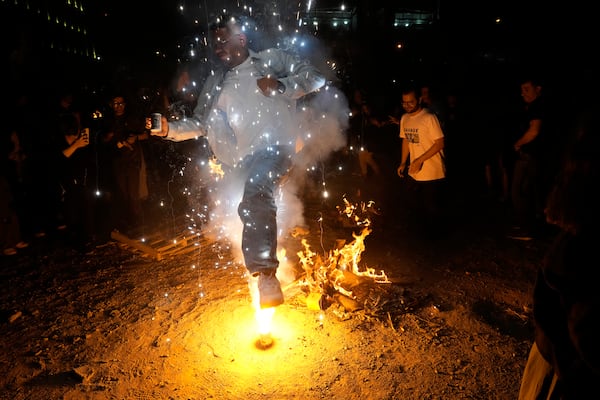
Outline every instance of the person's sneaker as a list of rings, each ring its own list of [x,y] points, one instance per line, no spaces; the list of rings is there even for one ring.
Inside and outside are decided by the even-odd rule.
[[[508,236],[508,237],[515,240],[526,241],[531,241],[533,238],[531,234],[526,230],[520,227],[516,226],[514,226]]]
[[[17,251],[13,248],[6,248],[3,250],[3,254],[7,256],[17,255]]]
[[[276,276],[276,270],[271,270],[269,271],[263,271],[259,273],[258,280],[258,285],[260,308],[266,308],[275,307],[281,305],[284,301],[283,293],[281,289],[281,285]]]

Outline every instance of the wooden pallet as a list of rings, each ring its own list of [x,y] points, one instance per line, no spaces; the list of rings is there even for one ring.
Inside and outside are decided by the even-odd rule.
[[[119,242],[132,251],[141,252],[150,257],[160,260],[170,257],[184,255],[192,252],[198,250],[199,246],[203,246],[209,244],[209,239],[192,233],[182,224],[178,224],[175,233],[173,226],[165,227],[157,227],[149,234],[144,234],[144,240],[134,239],[123,233],[117,230],[111,231],[111,238]],[[135,235],[141,237],[142,235]]]

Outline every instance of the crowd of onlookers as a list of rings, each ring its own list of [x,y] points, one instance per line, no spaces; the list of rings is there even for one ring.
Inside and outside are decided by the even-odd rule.
[[[1,147],[3,161],[0,179],[2,194],[0,246],[5,254],[14,254],[37,237],[61,231],[70,243],[79,248],[107,240],[114,229],[133,236],[147,218],[146,207],[149,198],[165,190],[167,184],[188,161],[190,155],[206,157],[209,150],[195,142],[176,145],[187,149],[173,151],[171,160],[166,158],[167,143],[149,135],[144,119],[152,112],[190,114],[194,108],[193,97],[182,97],[140,89],[133,91],[114,90],[103,95],[85,93],[62,87],[40,100],[32,91],[16,91],[11,99],[9,123],[3,128]],[[559,160],[557,130],[563,126],[556,119],[557,114],[543,95],[543,83],[528,77],[498,96],[498,92],[481,90],[473,92],[453,90],[425,82],[419,86],[419,104],[436,115],[444,133],[444,161],[449,189],[458,192],[480,193],[512,207],[519,206],[525,220],[514,221],[520,230],[534,226],[521,226],[543,220],[543,195],[552,179],[552,172]],[[350,112],[347,145],[344,151],[357,174],[367,179],[378,176],[396,176],[396,169],[400,163],[402,141],[399,136],[399,119],[403,112],[400,92],[383,94],[354,86],[347,94]],[[543,132],[530,143],[515,147],[528,128],[532,119],[544,119]],[[527,83],[534,93],[534,99],[526,100],[520,90]],[[531,231],[514,233],[515,238],[530,239],[536,235]],[[522,188],[514,187],[515,179],[522,179]],[[532,118],[531,102],[538,105]],[[535,167],[533,160],[546,163]]]
[[[408,107],[403,96],[411,93],[406,88],[398,92],[394,102],[382,102],[377,93],[371,94],[368,88],[357,89],[350,98],[351,112],[348,142],[357,150],[360,174],[365,177],[375,177],[390,169],[394,175],[400,163],[402,144],[398,133],[408,129],[427,131],[431,127],[426,123],[420,127],[414,123],[423,114],[419,111],[424,109],[435,115],[444,134],[440,152],[445,173],[433,179],[420,178],[404,180],[405,185],[419,184],[422,179],[429,180],[430,184],[420,186],[426,191],[443,180],[443,189],[433,196],[440,197],[439,205],[446,208],[439,218],[452,212],[449,208],[455,207],[451,200],[455,196],[475,196],[489,199],[501,204],[510,216],[506,234],[514,239],[530,240],[547,234],[548,227],[544,220],[544,203],[561,160],[562,139],[569,135],[569,125],[576,119],[560,112],[558,107],[562,94],[548,89],[546,84],[537,75],[524,75],[513,80],[512,86],[493,89],[491,85],[471,91],[450,89],[428,82],[414,82],[405,87],[417,88],[413,107]],[[417,157],[431,149],[415,135],[413,150],[418,148]],[[422,200],[417,201],[413,214],[422,220],[426,209]],[[415,112],[411,128],[401,126],[401,116]],[[414,101],[410,96],[405,100]]]
[[[149,217],[146,212],[151,184],[154,196],[166,195],[164,181],[176,178],[174,170],[182,166],[182,156],[168,158],[168,144],[150,137],[145,126],[145,117],[152,111],[165,112],[169,106],[168,100],[158,95],[150,100],[146,92],[113,91],[102,96],[81,92],[75,89],[62,87],[42,99],[35,96],[34,91],[18,90],[14,93],[8,108],[9,121],[3,128],[0,145],[2,160],[0,175],[0,249],[4,255],[14,255],[37,239],[48,235],[59,236],[76,249],[84,250],[110,239],[111,232],[117,230],[128,235],[136,235]],[[197,146],[196,155],[205,154],[201,146]]]

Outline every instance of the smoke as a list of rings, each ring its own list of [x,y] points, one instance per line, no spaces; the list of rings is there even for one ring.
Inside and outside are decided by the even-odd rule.
[[[268,1],[257,1],[254,7],[240,6],[238,2],[213,2],[205,0],[203,11],[207,26],[226,13],[240,18],[251,49],[258,51],[271,47],[277,47],[297,54],[313,63],[326,77],[328,85],[298,101],[296,117],[298,144],[291,172],[283,181],[274,195],[277,207],[277,233],[279,250],[283,249],[284,242],[293,228],[305,225],[302,192],[311,186],[306,179],[313,179],[308,171],[322,167],[332,153],[345,146],[349,112],[348,102],[342,91],[336,87],[335,63],[330,56],[330,50],[321,44],[314,35],[303,33],[298,19],[300,3]],[[238,206],[242,198],[244,183],[225,173],[225,179],[218,180],[209,193],[209,217],[205,227],[206,234],[221,241],[225,240],[231,244],[230,251],[238,262],[243,262],[241,246],[242,223],[238,215]],[[197,52],[207,56],[193,68],[205,76],[213,60],[205,48]],[[291,270],[281,256],[278,275],[289,275]],[[202,77],[194,73],[196,86],[201,87]]]
[[[340,149],[346,144],[346,130],[348,122],[348,101],[340,90],[332,86],[326,86],[299,104],[297,114],[299,145],[293,159],[292,171],[284,178],[274,194],[277,207],[277,233],[279,250],[283,250],[283,243],[294,228],[305,226],[304,209],[302,198],[303,191],[308,185],[307,179],[313,179],[308,172],[316,168],[322,168],[331,154]],[[225,170],[225,179],[218,180],[209,194],[210,202],[210,214],[206,229],[209,235],[218,240],[227,240],[231,245],[230,251],[238,262],[243,262],[243,256],[241,252],[241,242],[242,224],[238,215],[238,206],[242,198],[244,183],[237,175],[230,175]],[[288,270],[284,264],[282,270]]]

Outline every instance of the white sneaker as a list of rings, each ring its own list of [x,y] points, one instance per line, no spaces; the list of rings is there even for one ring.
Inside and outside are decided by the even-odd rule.
[[[3,254],[7,256],[17,255],[17,251],[13,248],[6,248],[3,250]]]
[[[276,276],[276,270],[270,270],[259,273],[258,282],[259,299],[261,308],[267,308],[279,306],[284,302],[284,298],[280,283]]]

